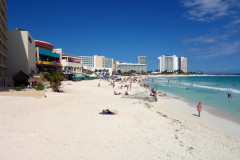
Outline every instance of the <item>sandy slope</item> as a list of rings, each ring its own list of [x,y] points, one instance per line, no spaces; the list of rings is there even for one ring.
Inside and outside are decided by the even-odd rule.
[[[235,137],[221,131],[214,127],[199,120],[195,116],[189,117],[168,108],[168,103],[172,105],[175,101],[160,98],[158,102],[148,102],[132,99],[123,99],[119,96],[113,95],[114,90],[124,93],[127,89],[121,89],[113,88],[104,81],[95,80],[93,81],[72,82],[72,85],[65,85],[70,82],[63,82],[64,87],[62,89],[67,93],[53,93],[49,90],[46,94],[47,98],[42,99],[26,98],[0,97],[1,104],[0,121],[0,159],[45,159],[119,159],[205,159],[238,159],[240,156],[240,143]],[[118,115],[99,115],[99,112],[103,109],[117,110]],[[128,93],[143,92],[147,89],[139,88],[138,84],[134,84],[133,89]],[[100,81],[101,87],[96,86]],[[186,103],[179,103],[179,107]],[[117,82],[116,87],[120,86]]]

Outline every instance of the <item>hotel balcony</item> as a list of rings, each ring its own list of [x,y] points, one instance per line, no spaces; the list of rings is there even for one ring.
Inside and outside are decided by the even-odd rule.
[[[82,73],[82,64],[80,63],[80,59],[69,57],[64,56],[63,58],[62,56],[63,72],[65,74],[70,74],[81,75]]]

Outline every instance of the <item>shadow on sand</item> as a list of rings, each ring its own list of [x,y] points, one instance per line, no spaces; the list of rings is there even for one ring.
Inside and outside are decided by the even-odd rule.
[[[192,114],[193,116],[197,116],[198,118],[198,115],[196,114]]]

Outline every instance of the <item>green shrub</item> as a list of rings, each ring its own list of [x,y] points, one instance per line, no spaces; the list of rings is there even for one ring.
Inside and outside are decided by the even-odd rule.
[[[25,87],[24,83],[23,85],[22,83],[19,87],[22,89],[26,88]]]
[[[44,86],[42,85],[38,85],[36,89],[37,90],[44,90]]]
[[[22,88],[20,86],[14,87],[13,91],[14,90],[19,91],[21,91]]]

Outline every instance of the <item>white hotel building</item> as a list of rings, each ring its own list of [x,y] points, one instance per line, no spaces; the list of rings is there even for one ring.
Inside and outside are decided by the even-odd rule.
[[[165,71],[172,72],[176,70],[178,70],[179,65],[178,62],[178,57],[175,56],[177,55],[169,56],[161,55],[163,56],[158,57],[158,69],[160,73],[161,73]]]
[[[182,70],[183,72],[187,72],[187,58],[181,57],[179,57],[179,70]]]
[[[79,56],[79,60],[80,59],[82,64],[84,68],[85,69],[93,71],[95,71],[95,69],[99,70],[99,69],[103,70],[104,69],[108,70],[111,76],[113,69],[113,58],[108,58],[104,56],[102,56],[94,55],[93,57],[89,56]]]
[[[88,56],[79,56],[79,58],[81,61],[83,68],[88,70],[92,70],[94,67],[94,57]]]
[[[116,64],[116,71],[120,70],[122,73],[126,72],[135,71],[139,73],[146,72],[146,64],[140,64],[124,63],[118,63],[120,64]]]

